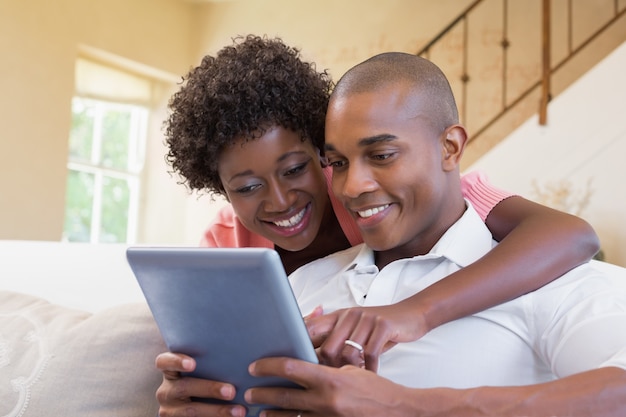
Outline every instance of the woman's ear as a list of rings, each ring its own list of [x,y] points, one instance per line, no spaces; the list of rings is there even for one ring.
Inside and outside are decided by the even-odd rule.
[[[220,186],[219,195],[221,195],[229,204],[230,202],[230,200],[228,194],[224,188],[223,185],[221,188]]]
[[[322,168],[326,168],[328,165],[329,164],[328,159],[323,153],[321,150],[317,149],[317,152],[320,162]]]
[[[467,140],[467,133],[465,128],[459,124],[451,125],[444,131],[443,140],[443,158],[442,163],[445,171],[449,171],[457,168],[460,162]]]

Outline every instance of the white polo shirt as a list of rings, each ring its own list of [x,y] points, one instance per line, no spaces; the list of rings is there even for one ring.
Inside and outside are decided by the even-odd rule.
[[[533,384],[604,366],[616,366],[626,369],[626,286],[614,280],[626,280],[626,269],[617,267],[610,276],[588,263],[576,268],[543,288],[475,315],[448,323],[433,330],[417,341],[396,345],[381,356],[379,374],[401,384],[412,387],[444,387],[463,388],[487,385],[497,386]],[[307,264],[291,274],[290,281],[304,315],[320,304],[328,312],[347,307],[389,305],[405,299],[453,272],[475,261],[497,244],[469,202],[467,211],[444,235],[428,254],[392,262],[380,271],[375,265],[372,249],[360,245]]]

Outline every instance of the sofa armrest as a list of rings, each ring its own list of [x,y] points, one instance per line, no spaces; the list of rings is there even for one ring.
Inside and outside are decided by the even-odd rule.
[[[92,313],[56,305],[37,297],[9,291],[0,291],[0,404],[0,415],[28,417],[49,416],[87,416],[91,417],[136,416],[154,417],[158,410],[155,393],[162,380],[162,375],[154,366],[155,355],[166,350],[146,303],[129,303]]]

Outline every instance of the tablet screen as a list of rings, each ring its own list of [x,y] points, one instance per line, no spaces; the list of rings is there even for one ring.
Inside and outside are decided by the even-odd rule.
[[[195,358],[198,364],[193,376],[232,383],[238,390],[234,402],[247,406],[250,416],[255,416],[265,407],[244,403],[243,394],[247,388],[255,386],[293,386],[292,382],[274,378],[258,378],[250,376],[247,370],[249,364],[260,357],[289,356],[317,363],[317,357],[279,256],[274,250],[262,248],[218,248],[130,247],[127,251],[127,259],[143,292],[164,340],[170,351],[189,355]]]

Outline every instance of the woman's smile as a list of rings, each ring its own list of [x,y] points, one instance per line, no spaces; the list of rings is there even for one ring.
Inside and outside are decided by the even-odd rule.
[[[299,211],[285,218],[273,220],[263,220],[274,232],[286,237],[292,236],[302,232],[308,226],[311,215],[311,202]]]

